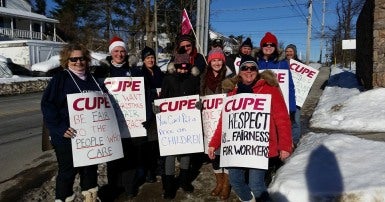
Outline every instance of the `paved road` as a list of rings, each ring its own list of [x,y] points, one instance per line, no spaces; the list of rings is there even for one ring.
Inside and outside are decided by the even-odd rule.
[[[40,171],[44,171],[47,166],[51,167],[55,159],[52,152],[42,152],[41,147],[41,126],[42,116],[40,110],[40,105],[41,93],[34,93],[12,96],[0,97],[0,168],[1,172],[0,179],[0,188],[1,196],[12,196],[12,191],[19,191],[34,187],[33,184],[39,182],[38,178],[46,178],[51,177],[41,172],[42,177],[36,168],[40,168]],[[16,195],[21,193],[14,192]]]

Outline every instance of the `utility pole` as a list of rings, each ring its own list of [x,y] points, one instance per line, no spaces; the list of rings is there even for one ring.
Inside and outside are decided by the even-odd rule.
[[[309,13],[307,21],[307,27],[308,25],[307,34],[307,38],[306,55],[306,62],[307,66],[309,64],[310,56],[310,51],[311,35],[312,18],[312,0],[309,0],[308,7]]]
[[[155,29],[154,27],[155,37],[155,53],[156,59],[155,64],[158,64],[158,31],[157,14],[157,0],[154,0],[154,23]]]
[[[323,0],[322,18],[321,33],[320,48],[320,56],[319,60],[322,65],[322,52],[323,48],[324,32],[325,17],[326,7],[326,0]]]

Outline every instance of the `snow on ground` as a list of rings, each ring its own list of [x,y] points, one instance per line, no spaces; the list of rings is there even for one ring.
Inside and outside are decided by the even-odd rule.
[[[282,168],[278,170],[277,174],[269,188],[269,192],[276,201],[291,201],[295,202],[320,201],[355,201],[359,202],[376,201],[385,201],[385,176],[383,172],[385,155],[384,151],[385,143],[376,141],[366,140],[350,135],[340,133],[336,134],[316,133],[310,132],[302,138],[298,147]],[[374,131],[385,132],[385,88],[372,89],[363,93],[355,78],[355,70],[333,67],[331,73],[328,85],[323,92],[311,120],[311,127],[338,130],[369,132]],[[13,76],[13,81],[29,79],[40,79],[32,77],[27,78]],[[9,82],[10,79],[0,79],[0,83]],[[311,67],[318,68],[313,63]]]
[[[270,184],[269,191],[275,201],[291,201],[296,202],[319,201],[355,201],[359,202],[376,201],[385,201],[385,176],[383,172],[385,156],[384,152],[385,142],[366,140],[350,135],[340,133],[336,134],[316,133],[310,132],[302,138],[298,147],[282,168],[278,171],[274,181]],[[329,82],[322,95],[310,121],[312,127],[336,130],[371,132],[372,131],[385,132],[385,88],[380,88],[362,92],[362,88],[357,83],[354,70],[332,67]]]

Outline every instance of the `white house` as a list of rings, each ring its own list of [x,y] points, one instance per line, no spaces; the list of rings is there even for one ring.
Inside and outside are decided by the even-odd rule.
[[[59,22],[58,20],[52,19],[40,14],[34,13],[31,12],[31,4],[26,0],[0,0],[0,55],[11,59],[15,63],[23,66],[29,69],[33,64],[47,60],[53,55],[57,55],[65,43],[61,38],[56,35],[56,26]]]

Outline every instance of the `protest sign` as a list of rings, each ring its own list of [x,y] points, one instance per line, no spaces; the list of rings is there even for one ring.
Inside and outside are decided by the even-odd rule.
[[[122,145],[116,118],[115,113],[112,107],[109,97],[105,94],[97,92],[90,92],[86,93],[67,94],[67,99],[70,122],[70,126],[77,131],[76,137],[71,139],[72,145],[73,161],[74,167],[77,167],[102,163],[117,159],[123,157]]]
[[[158,139],[160,150],[160,155],[163,156],[192,153],[203,152],[203,140],[201,116],[200,110],[196,108],[196,104],[199,100],[199,95],[194,95],[190,96],[186,96],[162,99],[158,99],[154,101],[155,106],[159,106],[161,112],[156,114],[156,121],[158,133]]]
[[[212,95],[204,96],[201,97],[202,107],[202,118],[203,128],[205,152],[207,155],[208,151],[208,145],[217,127],[221,112],[222,108],[223,100],[226,96],[226,94],[216,94]]]
[[[276,74],[279,85],[285,101],[288,112],[289,112],[289,72],[288,70],[280,69],[268,69],[274,72]],[[258,70],[261,72],[263,72],[263,70]]]
[[[141,137],[147,135],[146,130],[143,126],[142,122],[146,121],[146,115],[145,92],[144,81],[143,77],[109,77],[104,82],[106,87],[111,95],[113,95],[114,106],[118,121],[119,127],[121,133],[121,137],[124,138]]]
[[[293,80],[295,86],[296,100],[296,105],[300,107],[302,107],[315,80],[318,75],[319,71],[319,70],[313,68],[297,61],[292,59],[290,61],[290,70],[292,74]]]
[[[243,167],[263,169],[268,169],[268,158],[269,132],[270,120],[271,98],[271,94],[259,94],[243,93],[225,98],[222,111],[222,127],[221,150],[220,167]]]

